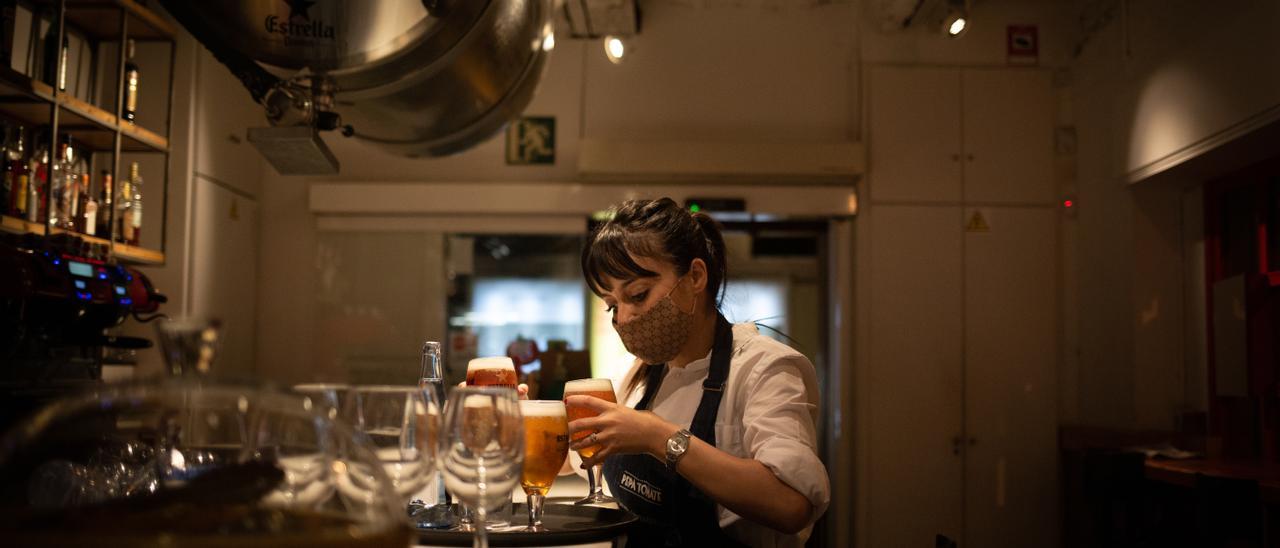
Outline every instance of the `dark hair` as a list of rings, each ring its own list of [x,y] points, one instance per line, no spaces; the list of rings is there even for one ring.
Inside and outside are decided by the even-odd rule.
[[[659,275],[635,263],[633,256],[665,260],[673,264],[678,276],[686,275],[694,259],[702,259],[706,265],[708,274],[706,294],[713,298],[717,309],[721,304],[727,272],[725,246],[719,223],[706,214],[691,212],[679,206],[668,197],[655,200],[628,200],[611,211],[612,217],[592,233],[582,255],[582,270],[589,286],[597,295],[604,293],[604,276],[625,280]]]
[[[718,310],[722,302],[727,271],[725,246],[719,223],[706,214],[691,212],[682,208],[668,197],[655,200],[628,200],[611,211],[612,217],[592,233],[582,253],[582,268],[589,287],[598,295],[603,293],[604,276],[625,280],[659,275],[635,263],[633,256],[659,259],[671,262],[679,276],[686,275],[694,258],[703,260],[707,267],[708,277],[705,291]],[[627,393],[632,392],[654,364],[643,364],[625,388]]]

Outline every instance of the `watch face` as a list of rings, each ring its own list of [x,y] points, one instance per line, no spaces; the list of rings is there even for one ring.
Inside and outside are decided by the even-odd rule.
[[[676,436],[668,440],[668,450],[674,452],[683,452],[686,448],[688,443],[688,439],[682,436]]]

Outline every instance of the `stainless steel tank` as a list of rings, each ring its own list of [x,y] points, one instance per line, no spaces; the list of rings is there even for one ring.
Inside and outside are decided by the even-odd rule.
[[[199,24],[215,32],[225,44],[282,79],[323,81],[332,88],[332,104],[326,94],[316,94],[321,107],[337,112],[358,138],[395,153],[411,156],[435,156],[461,151],[487,138],[527,107],[539,79],[551,44],[551,0],[244,0],[236,1],[189,2],[184,6]]]

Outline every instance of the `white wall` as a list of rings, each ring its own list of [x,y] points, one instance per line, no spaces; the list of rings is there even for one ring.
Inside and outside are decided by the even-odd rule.
[[[1178,411],[1206,409],[1205,385],[1202,208],[1198,187],[1209,178],[1240,166],[1190,167],[1196,155],[1213,150],[1250,129],[1275,120],[1280,101],[1280,75],[1274,69],[1278,37],[1272,30],[1280,21],[1280,6],[1273,2],[1233,1],[1229,2],[1129,2],[1093,34],[1082,37],[1083,49],[1073,63],[1072,108],[1078,133],[1078,227],[1080,313],[1077,417],[1080,422],[1110,426],[1171,429]],[[1125,183],[1158,174],[1155,178],[1129,186]],[[1230,162],[1247,162],[1247,158],[1231,157]]]
[[[141,269],[170,300],[159,311],[173,317],[189,316],[221,319],[225,325],[220,357],[215,363],[215,374],[236,377],[253,376],[255,358],[258,222],[257,194],[260,187],[263,161],[244,140],[246,120],[256,118],[259,108],[226,68],[188,34],[180,30],[175,55],[174,96],[167,204],[165,265]],[[142,159],[146,191],[159,198],[163,189],[161,156],[156,154],[126,155],[122,160]],[[162,372],[162,361],[156,349],[140,352],[136,376]],[[161,213],[158,208],[148,210],[143,239],[159,245]],[[154,327],[129,320],[123,330],[128,333],[155,339]],[[152,113],[150,120],[163,125],[163,116]],[[163,85],[148,87],[155,93],[163,93]]]

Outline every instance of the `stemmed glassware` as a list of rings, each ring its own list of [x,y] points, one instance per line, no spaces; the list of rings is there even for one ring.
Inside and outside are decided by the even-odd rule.
[[[568,436],[566,410],[563,402],[558,400],[521,400],[519,404],[524,425],[525,460],[520,483],[527,497],[529,524],[524,530],[531,532],[546,531],[541,522],[545,497],[560,471],[568,452]]]
[[[475,518],[473,547],[480,548],[489,546],[484,522],[488,513],[510,502],[513,489],[521,477],[524,458],[524,427],[515,390],[508,387],[455,387],[449,398],[439,442],[438,458],[449,492],[472,510]]]
[[[391,481],[402,511],[407,505],[410,496],[422,489],[430,479],[435,466],[435,441],[439,426],[439,405],[416,386],[354,386],[350,387],[339,411],[340,416],[358,432],[365,436],[386,475]],[[362,500],[371,496],[370,490],[376,487],[374,474],[361,462],[349,462],[343,467],[346,477],[339,481],[339,490],[349,503],[358,504]]]
[[[565,384],[564,393],[567,414],[569,421],[596,416],[598,412],[592,409],[578,405],[567,404],[567,398],[576,395],[592,396],[616,404],[616,398],[611,379],[604,378],[571,380]],[[588,475],[590,491],[588,495],[573,504],[577,505],[601,505],[616,504],[616,500],[603,493],[601,473],[603,465],[597,464],[591,467]],[[576,450],[583,459],[591,458],[600,448],[597,444]],[[578,441],[586,438],[595,432],[580,431],[572,435],[572,441]]]

